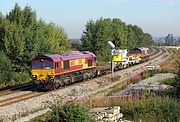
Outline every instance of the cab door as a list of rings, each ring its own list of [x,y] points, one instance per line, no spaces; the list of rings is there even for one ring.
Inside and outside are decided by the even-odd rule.
[[[58,74],[60,73],[61,66],[61,62],[55,62],[55,73]]]

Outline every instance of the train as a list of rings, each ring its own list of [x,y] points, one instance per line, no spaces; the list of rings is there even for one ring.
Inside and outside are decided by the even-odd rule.
[[[132,55],[130,56],[142,58],[141,59],[142,62],[149,60],[149,56],[150,52],[149,48],[143,47],[139,48],[136,48],[132,49],[130,53]]]
[[[31,70],[32,78],[35,84],[42,87],[41,88],[50,90],[59,88],[60,87],[71,84],[78,81],[87,80],[103,74],[104,74],[105,69],[110,69],[110,65],[106,68],[101,69],[97,67],[96,60],[96,56],[92,52],[86,51],[81,52],[77,51],[73,51],[73,52],[66,53],[52,54],[42,54],[35,57],[32,61]],[[148,48],[135,48],[129,51],[127,50],[119,50],[117,49],[113,51],[117,52],[113,55],[112,60],[113,60],[115,64],[114,69],[115,71],[118,70],[129,67],[129,66],[143,62],[149,59],[149,56],[150,52]]]

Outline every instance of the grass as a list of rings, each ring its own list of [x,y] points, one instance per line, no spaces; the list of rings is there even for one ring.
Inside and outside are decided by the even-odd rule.
[[[141,119],[145,121],[148,120],[149,117],[154,120],[167,121],[176,121],[180,120],[180,102],[177,101],[169,98],[167,97],[150,97],[150,98],[142,100],[136,101],[130,104],[127,104],[127,102],[123,103],[124,102],[117,101],[111,102],[111,106],[115,105],[119,105],[122,106],[122,112],[127,119],[133,120],[137,121]]]
[[[123,114],[125,119],[135,121],[150,122],[157,122],[155,121],[162,122],[175,122],[180,120],[180,102],[174,99],[168,97],[164,97],[152,96],[149,93],[149,96],[147,98],[134,101],[126,101],[115,99],[108,99],[99,101],[93,100],[91,102],[91,107],[110,106],[119,106],[121,107],[121,111]],[[90,106],[87,104],[86,104],[86,105]]]
[[[114,82],[119,81],[120,77],[121,76],[115,76],[111,78],[112,82]]]
[[[43,122],[44,120],[44,122],[52,117],[52,112],[47,112],[43,114],[34,118],[29,121],[31,122]]]
[[[172,85],[174,82],[175,84],[176,79],[175,81],[175,78],[171,78],[167,79],[160,81],[161,84]]]
[[[126,86],[130,84],[134,84],[138,82],[140,80],[136,79],[132,80],[134,79],[130,80],[129,80],[122,82],[121,82],[118,84],[112,87],[109,88],[113,90],[110,90],[107,94],[107,96],[110,96],[120,91],[120,90],[124,90],[122,89],[126,88]]]
[[[52,112],[47,112],[42,115],[39,116],[35,118],[30,120],[30,122],[55,122],[53,121],[60,122],[64,122],[62,121],[69,122],[95,122],[95,121],[92,117],[90,113],[88,112],[89,108],[88,107],[84,105],[80,105],[71,103],[67,104],[58,106],[55,108],[54,108]]]
[[[162,69],[158,69],[154,70],[151,70],[141,73],[141,77],[142,79],[146,79],[146,78],[154,76],[155,74],[164,73],[175,73],[175,71],[170,71]]]
[[[116,87],[112,90],[107,93],[107,96],[111,96],[116,93],[123,89],[122,85],[121,87]]]

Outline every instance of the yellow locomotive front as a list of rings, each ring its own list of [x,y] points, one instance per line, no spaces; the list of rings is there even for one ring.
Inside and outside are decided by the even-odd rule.
[[[32,67],[31,71],[32,75],[32,79],[36,81],[48,81],[52,79],[54,79],[55,73],[54,69],[53,68],[53,63],[52,61],[46,60],[40,59],[42,60],[33,60],[32,63]]]
[[[130,53],[131,53],[131,56],[135,57],[139,57],[141,60],[143,62],[149,59],[149,48],[142,47],[140,48],[136,48],[132,49]]]

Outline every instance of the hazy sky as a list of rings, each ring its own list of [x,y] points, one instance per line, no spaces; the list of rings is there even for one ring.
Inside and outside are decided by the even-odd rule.
[[[14,6],[16,2],[23,8],[27,5],[31,6],[31,8],[37,12],[38,18],[41,18],[47,22],[52,22],[64,28],[65,32],[67,33],[69,38],[80,38],[87,22],[92,19],[93,20],[99,19],[100,17],[107,18],[118,18],[125,22],[129,24],[135,24],[141,27],[144,31],[149,33],[153,36],[165,36],[169,33],[173,33],[176,36],[180,36],[180,0],[0,0],[0,10],[4,15],[10,11]]]

